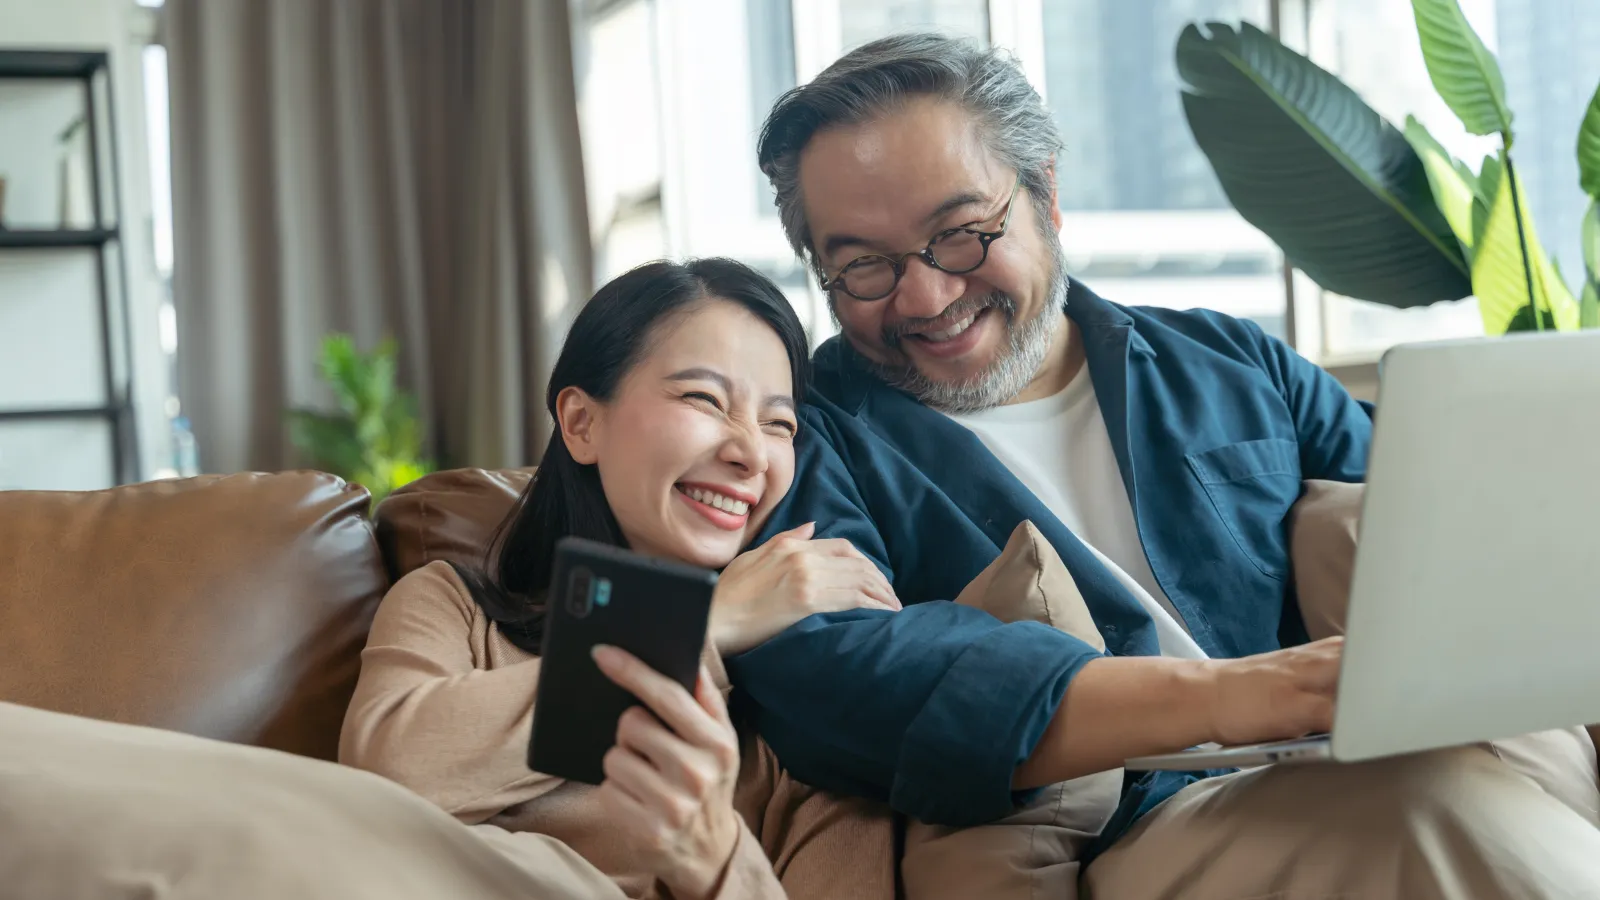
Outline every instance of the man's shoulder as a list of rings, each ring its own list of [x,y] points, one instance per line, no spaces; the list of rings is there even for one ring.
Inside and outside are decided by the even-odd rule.
[[[1134,330],[1158,351],[1169,350],[1180,352],[1190,349],[1203,349],[1237,358],[1243,357],[1256,362],[1274,341],[1257,322],[1209,309],[1178,309],[1144,306],[1119,307],[1132,319]]]

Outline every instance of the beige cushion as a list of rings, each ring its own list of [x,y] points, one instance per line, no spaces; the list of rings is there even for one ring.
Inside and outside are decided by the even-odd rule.
[[[1343,626],[1352,579],[1360,513],[1365,485],[1314,480],[1304,482],[1301,498],[1290,511],[1291,558],[1299,606],[1310,637],[1314,640],[1345,633]]]
[[[532,833],[513,834],[485,825],[468,827],[427,800],[379,776],[337,764],[166,731],[91,720],[0,702],[0,873],[0,898],[213,900],[341,900],[358,897],[410,900],[469,898],[476,900],[623,900],[622,892],[606,876],[556,839]]]
[[[1001,554],[958,595],[954,602],[984,610],[1003,622],[1033,621],[1052,626],[1090,644],[1103,653],[1105,643],[1072,577],[1053,547],[1032,522],[1024,521],[1013,532]]]
[[[1032,803],[991,824],[964,829],[908,822],[902,872],[907,900],[938,898],[1075,898],[1083,848],[1098,835],[1118,804],[1124,774],[1120,768],[1048,786]],[[955,602],[982,609],[1005,622],[1032,621],[1054,626],[1104,651],[1104,643],[1079,590],[1058,554],[1033,524],[1025,521],[1015,529],[1002,553],[961,592]]]

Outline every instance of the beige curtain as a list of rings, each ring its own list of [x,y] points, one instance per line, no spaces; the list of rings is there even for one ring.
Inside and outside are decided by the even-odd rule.
[[[206,471],[273,470],[303,463],[288,444],[284,411],[331,403],[314,365],[319,341],[328,331],[350,332],[364,348],[389,335],[400,341],[402,386],[416,393],[436,457],[446,465],[506,466],[534,462],[548,434],[543,385],[570,318],[589,293],[592,267],[575,99],[567,0],[167,0],[163,35],[169,53],[180,400],[194,427]]]

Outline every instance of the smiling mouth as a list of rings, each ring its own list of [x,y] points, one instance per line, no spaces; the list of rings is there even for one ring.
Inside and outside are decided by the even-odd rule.
[[[952,340],[967,330],[981,317],[990,310],[986,308],[969,314],[943,330],[929,331],[905,335],[929,343],[944,343]]]
[[[674,488],[693,501],[709,508],[735,516],[743,517],[748,515],[750,503],[740,500],[703,488],[677,484]]]

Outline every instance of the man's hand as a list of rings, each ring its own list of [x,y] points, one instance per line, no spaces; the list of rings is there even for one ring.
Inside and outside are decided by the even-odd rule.
[[[1242,744],[1292,738],[1331,729],[1343,637],[1334,637],[1303,646],[1232,660],[1185,660],[1154,657],[1107,657],[1090,661],[1081,668],[1032,754],[1017,768],[1013,783],[1019,789],[1046,785],[1121,766],[1126,758],[1177,752],[1203,743]]]
[[[1331,731],[1343,637],[1332,637],[1306,645],[1237,659],[1212,661],[1211,739],[1226,746],[1292,738]]]

